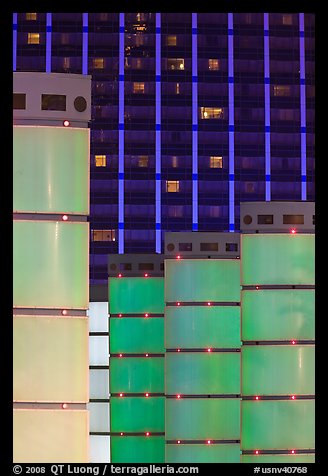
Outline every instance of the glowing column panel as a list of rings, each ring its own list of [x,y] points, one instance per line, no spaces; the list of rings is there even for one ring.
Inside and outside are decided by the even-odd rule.
[[[73,309],[71,308],[87,309],[89,293],[88,282],[88,241],[89,230],[87,222],[32,221],[16,220],[13,224],[13,301],[15,307],[32,308],[30,307]]]
[[[29,410],[15,409],[13,412],[13,433],[15,437],[13,444],[13,460],[19,462],[36,462],[41,463],[45,462],[62,463],[87,463],[89,459],[88,456],[88,439],[85,437],[88,432],[88,413],[86,410],[52,409],[37,409]]]
[[[164,279],[147,277],[109,277],[110,344],[110,420],[111,442],[111,461],[120,463],[133,462],[164,462],[164,308]]]
[[[45,316],[15,316],[13,323],[13,397],[15,402],[84,402],[88,400],[88,331],[88,323],[85,317],[80,318]]]
[[[314,396],[315,390],[314,371],[315,365],[314,342],[315,329],[314,316],[314,277],[314,234],[285,233],[281,234],[247,234],[241,236],[242,316],[242,363],[241,367],[242,385],[241,436],[242,462],[289,462],[300,463],[314,460]]]
[[[39,213],[55,213],[88,214],[89,208],[89,194],[85,192],[89,189],[89,128],[74,128],[47,126],[14,126],[13,131],[13,212],[21,211]]]
[[[214,260],[192,259],[175,260],[171,259],[165,261],[165,393],[166,397],[165,418],[166,462],[240,462],[240,294],[240,281],[239,260],[223,259]]]

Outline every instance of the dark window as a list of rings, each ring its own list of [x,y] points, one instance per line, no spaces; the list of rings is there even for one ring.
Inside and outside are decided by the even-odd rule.
[[[66,111],[66,95],[65,95],[64,95],[42,94],[42,98],[41,107],[42,110],[65,111]]]
[[[283,224],[304,224],[304,215],[283,215]]]
[[[312,222],[314,226],[315,224],[315,215],[313,215]]]
[[[14,93],[13,96],[13,109],[18,109],[22,110],[26,109],[26,94],[20,93]]]
[[[226,251],[238,251],[238,244],[236,243],[226,243]]]
[[[200,243],[200,250],[203,251],[218,251],[218,243]]]
[[[257,220],[258,224],[263,224],[261,225],[268,224],[273,224],[273,215],[258,215]]]
[[[140,270],[153,270],[154,268],[154,264],[152,263],[139,263],[138,268]]]
[[[192,243],[179,243],[179,251],[192,251]]]
[[[164,262],[163,262],[161,263],[160,264],[160,270],[164,270]]]
[[[120,271],[128,271],[132,270],[132,264],[130,263],[120,263],[119,266]]]

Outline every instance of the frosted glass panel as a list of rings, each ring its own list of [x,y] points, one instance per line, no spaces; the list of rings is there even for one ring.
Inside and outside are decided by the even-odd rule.
[[[106,463],[110,461],[110,437],[103,435],[89,435],[90,455],[90,463]]]
[[[88,412],[84,410],[23,410],[13,409],[13,461],[18,463],[22,462],[27,463],[86,463],[89,461],[88,440]]]
[[[87,318],[75,318],[35,316],[15,316],[13,320],[13,393],[14,401],[33,402],[86,402],[88,398],[88,322]]]
[[[131,397],[125,396],[123,397],[111,397],[110,405],[111,413],[111,431],[114,432],[164,432],[164,397]]]
[[[240,463],[240,444],[203,444],[205,445],[197,444],[166,444],[166,462],[171,463]]]
[[[181,348],[206,348],[210,347],[219,348],[240,348],[240,306],[187,306],[167,306],[165,309],[165,346],[170,349]]]
[[[88,258],[89,238],[89,223],[46,221],[14,221],[13,226],[13,299],[14,307],[21,307],[62,308],[66,309],[77,308],[87,309],[89,302]]]
[[[240,260],[219,260],[187,259],[179,260],[169,259],[165,261],[165,302],[185,301],[190,302],[207,301],[240,302]]]
[[[90,399],[103,399],[109,397],[109,371],[106,369],[89,369],[90,385]]]
[[[146,437],[138,436],[123,436],[121,437],[111,436],[111,463],[164,463],[165,453],[165,441],[163,436]]]
[[[116,314],[121,313],[164,313],[164,278],[122,277],[124,278],[109,278],[109,311]]]
[[[242,285],[270,284],[294,284],[313,285],[315,282],[315,236],[312,234],[288,234],[241,234],[242,278]]]
[[[89,214],[89,129],[72,128],[48,126],[14,126],[13,131],[13,207],[14,211],[53,213]]]
[[[164,353],[164,317],[132,318],[122,318],[111,318],[110,325],[110,353]]]
[[[243,315],[242,324],[242,340],[288,340],[315,339],[315,291],[303,289],[299,290],[288,290],[281,289],[277,290],[270,290],[242,291],[242,311]]]
[[[110,363],[110,393],[117,393],[121,392],[144,393],[149,392],[152,393],[164,393],[164,357],[143,357],[133,357],[113,358],[112,356]]]
[[[90,332],[108,332],[108,320],[109,322],[108,313],[108,302],[90,302],[89,305],[88,315],[89,317],[89,328]]]
[[[310,345],[270,346],[266,345],[264,346],[243,346],[242,353],[242,394],[249,395],[313,395],[315,392],[315,350],[314,345]]]
[[[90,432],[110,432],[109,417],[109,402],[92,402],[88,404],[89,415],[90,417]]]
[[[89,336],[89,347],[90,345],[89,352],[90,352],[89,361],[90,365],[109,365],[109,336]]]

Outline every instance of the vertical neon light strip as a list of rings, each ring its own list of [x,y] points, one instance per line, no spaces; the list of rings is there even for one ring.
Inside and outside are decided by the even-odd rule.
[[[13,13],[13,71],[16,71],[17,67],[17,13]]]
[[[300,126],[301,142],[301,200],[306,200],[307,193],[306,172],[306,93],[305,70],[305,52],[304,29],[304,13],[299,13],[299,29],[300,51],[300,116],[301,122]]]
[[[83,34],[82,55],[82,74],[87,76],[88,72],[88,13],[83,13]]]
[[[118,179],[118,231],[119,240],[118,247],[118,254],[124,254],[124,19],[124,13],[120,13],[119,16],[119,119],[119,136]]]
[[[198,59],[197,50],[197,13],[192,13],[192,231],[198,231],[198,70],[197,63]]]
[[[46,17],[46,73],[51,73],[51,50],[52,30],[52,14],[47,12]]]
[[[270,63],[269,40],[269,14],[264,12],[264,80],[265,122],[265,200],[270,202],[271,198],[271,150],[270,121]]]
[[[155,63],[155,83],[156,87],[155,98],[155,126],[156,130],[155,143],[155,183],[156,187],[155,192],[155,216],[156,238],[156,253],[161,253],[161,13],[156,13],[156,44]]]
[[[229,231],[233,232],[235,228],[234,195],[234,68],[233,35],[233,13],[228,13],[228,75],[229,97]]]

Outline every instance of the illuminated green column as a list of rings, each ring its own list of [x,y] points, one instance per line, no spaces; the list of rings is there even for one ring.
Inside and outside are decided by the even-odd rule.
[[[85,463],[89,461],[89,420],[86,406],[89,398],[88,320],[86,314],[89,301],[89,226],[86,218],[89,213],[89,132],[91,76],[32,73],[14,73],[14,91],[25,97],[24,106],[14,111],[13,146],[13,400],[13,462],[46,462],[70,462]],[[43,101],[45,92],[48,99],[47,105]]]
[[[241,234],[242,330],[242,389],[241,434],[242,463],[292,463],[314,462],[314,340],[315,333],[314,320],[314,235],[297,233],[264,234]]]
[[[109,277],[110,348],[110,421],[111,443],[111,461],[117,463],[163,463],[165,443],[164,438],[164,278],[158,277]]]
[[[166,463],[214,462],[240,462],[240,259],[166,259],[165,264],[165,389],[166,400],[165,415]]]

